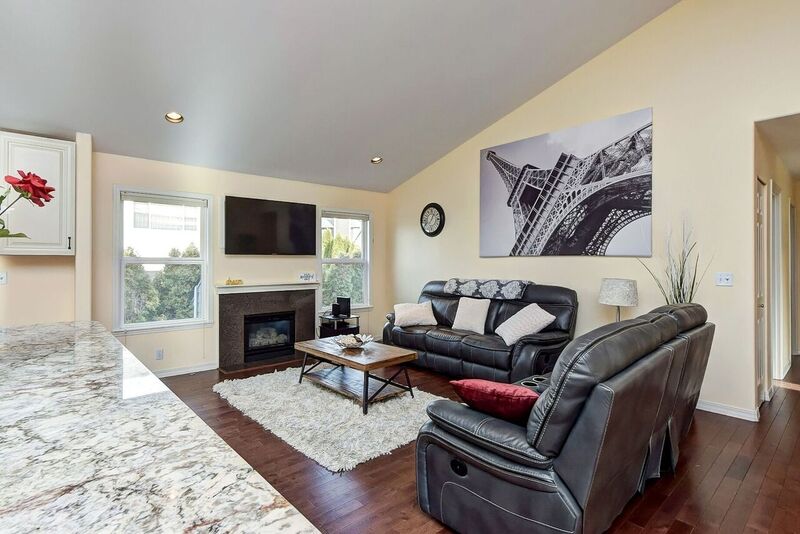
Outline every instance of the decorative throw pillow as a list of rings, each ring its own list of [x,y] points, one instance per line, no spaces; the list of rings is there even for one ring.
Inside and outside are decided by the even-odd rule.
[[[479,379],[465,379],[450,382],[456,392],[467,405],[476,410],[516,424],[525,424],[536,401],[539,397],[538,393],[523,386],[495,382]]]
[[[459,302],[452,328],[455,329],[471,331],[483,335],[485,332],[485,324],[491,299],[476,299],[465,297],[461,297]]]
[[[495,329],[495,333],[502,337],[505,343],[510,346],[517,342],[523,336],[540,332],[557,318],[544,310],[534,303],[523,308],[501,324]]]
[[[394,305],[395,319],[394,325],[402,327],[420,325],[438,325],[434,316],[431,301],[419,303],[403,303]]]

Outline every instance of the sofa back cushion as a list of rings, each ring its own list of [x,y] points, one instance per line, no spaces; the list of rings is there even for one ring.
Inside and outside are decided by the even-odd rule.
[[[527,432],[529,443],[546,456],[554,456],[558,454],[582,410],[587,399],[596,385],[607,380],[630,366],[676,336],[678,331],[676,321],[667,315],[659,314],[647,314],[635,319],[606,325],[577,338],[566,347],[555,364],[551,378],[551,385],[541,397],[532,411],[529,419]]]
[[[557,318],[543,330],[546,331],[558,330],[568,332],[570,336],[574,334],[578,303],[577,295],[574,290],[558,286],[542,285],[529,283],[521,300],[492,300],[487,315],[485,330],[485,334],[493,334],[498,326],[524,307],[532,303],[536,303],[544,310]],[[445,281],[429,281],[424,287],[419,298],[419,302],[430,301],[436,318],[440,325],[452,327],[460,296],[444,292]]]

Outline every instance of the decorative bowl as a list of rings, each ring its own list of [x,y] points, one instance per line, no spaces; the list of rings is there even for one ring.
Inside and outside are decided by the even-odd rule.
[[[373,336],[369,334],[350,334],[348,335],[341,335],[334,338],[336,344],[343,348],[359,348],[373,341]]]

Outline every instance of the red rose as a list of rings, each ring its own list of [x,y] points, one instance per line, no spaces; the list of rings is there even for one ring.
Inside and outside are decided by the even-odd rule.
[[[22,179],[19,179],[9,175],[5,177],[5,181],[11,185],[15,190],[33,203],[40,207],[44,207],[44,202],[49,202],[54,197],[50,194],[56,189],[47,185],[47,181],[43,179],[34,173],[27,173],[21,170],[17,170]]]

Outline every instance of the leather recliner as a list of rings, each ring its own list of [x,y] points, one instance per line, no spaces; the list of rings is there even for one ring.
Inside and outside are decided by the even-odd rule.
[[[399,327],[394,324],[394,313],[389,313],[383,331],[383,342],[418,351],[416,364],[454,377],[480,378],[501,382],[514,382],[534,374],[541,374],[551,370],[558,356],[574,335],[578,304],[576,291],[556,286],[529,284],[520,300],[493,299],[489,307],[484,335],[452,329],[460,296],[444,292],[445,281],[432,281],[425,284],[418,302],[430,301],[438,324],[434,326],[419,326]],[[496,328],[519,310],[534,302],[557,319],[540,333],[526,336],[509,346],[494,332]]]
[[[659,474],[663,457],[675,462],[679,443],[691,424],[714,333],[714,326],[707,322],[704,308],[692,304],[659,308],[636,319],[606,325],[573,340],[559,356],[547,386],[531,412],[526,427],[501,420],[452,401],[435,401],[427,407],[431,421],[422,426],[417,441],[417,487],[419,504],[424,511],[459,532],[595,533],[605,531],[646,479]]]

